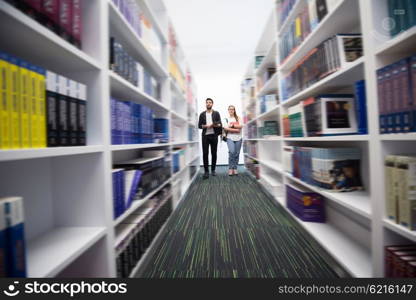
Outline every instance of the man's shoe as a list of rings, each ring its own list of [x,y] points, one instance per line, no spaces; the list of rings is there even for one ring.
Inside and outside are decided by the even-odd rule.
[[[209,177],[209,173],[204,173],[203,178],[204,179],[208,179]]]
[[[214,171],[212,171],[211,174],[212,176],[216,176],[216,172]]]

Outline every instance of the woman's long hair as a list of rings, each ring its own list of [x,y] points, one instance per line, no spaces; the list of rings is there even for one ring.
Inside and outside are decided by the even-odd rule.
[[[233,117],[235,118],[237,122],[239,122],[239,118],[236,112],[235,106],[231,105],[228,107],[228,109],[233,108],[234,109],[234,113]]]

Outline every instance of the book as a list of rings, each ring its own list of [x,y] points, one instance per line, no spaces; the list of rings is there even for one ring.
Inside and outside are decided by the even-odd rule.
[[[410,59],[410,71],[411,83],[410,81],[411,89],[411,95],[409,99],[411,102],[410,107],[411,105],[411,122],[410,120],[411,126],[411,131],[414,132],[416,131],[416,55],[413,55]]]
[[[385,157],[385,181],[386,203],[386,215],[388,219],[394,222],[398,221],[398,179],[398,175],[396,169],[396,162],[397,156],[393,155],[389,155]]]
[[[368,134],[367,108],[366,89],[366,84],[365,80],[360,80],[362,81],[357,81],[355,84],[355,103],[354,103],[357,122],[357,133],[360,134]]]
[[[20,105],[19,70],[19,59],[15,57],[9,55],[9,84],[7,89],[8,101],[8,105],[10,121],[10,149],[18,149],[21,147],[20,126]]]
[[[7,277],[12,277],[21,278],[26,277],[26,256],[24,228],[24,223],[23,200],[21,197],[10,197],[8,198],[4,198],[0,200],[2,204],[1,206],[4,210],[6,222],[6,235],[7,243],[6,250],[7,260],[6,269]]]
[[[327,5],[326,0],[316,0],[316,7],[317,11],[318,23],[321,22],[328,13],[328,9]]]
[[[396,170],[398,186],[397,188],[398,192],[398,203],[399,207],[398,211],[399,217],[399,223],[403,226],[410,230],[416,230],[416,196],[413,191],[416,189],[416,157],[404,156],[398,156],[396,162]]]
[[[47,148],[47,139],[46,116],[46,70],[40,67],[36,67],[36,71],[35,74],[37,78],[37,92],[36,96],[37,100],[38,127],[38,135],[39,141],[38,148]]]
[[[36,20],[41,21],[42,21],[41,15],[42,7],[42,0],[21,0],[19,4],[20,4],[20,9],[26,14]]]
[[[87,86],[81,83],[77,83],[76,85],[77,97],[77,116],[78,126],[77,124],[78,131],[77,142],[78,146],[86,146],[87,144],[87,111],[88,107],[87,100]]]
[[[82,1],[80,0],[72,0],[72,41],[75,46],[81,49],[82,43]]]
[[[19,80],[20,80],[19,84],[20,88],[20,105],[19,109],[20,113],[20,119],[21,141],[21,148],[30,148],[31,146],[30,128],[31,108],[31,90],[29,70],[29,65],[26,61],[20,60],[19,69]]]
[[[59,146],[69,146],[69,135],[68,112],[68,97],[67,82],[67,78],[63,76],[59,75],[58,78],[59,83],[58,90],[59,95],[58,100],[58,128],[59,142]]]
[[[8,91],[10,76],[10,71],[9,67],[8,56],[6,53],[0,52],[0,149],[5,150],[10,148],[11,139],[10,120],[9,107],[10,103],[8,97]]]
[[[77,82],[73,81],[74,80],[67,79],[68,107],[68,129],[69,141],[68,146],[75,146],[79,145],[78,137],[79,135],[79,131],[78,124],[80,123],[78,120],[79,111],[78,106],[79,101],[78,98]]]
[[[51,71],[47,71],[46,78],[46,84],[47,82],[46,89],[46,96],[47,100],[46,102],[47,110],[46,108],[47,114],[47,147],[55,147],[59,146],[59,139],[58,116],[58,106],[59,96],[58,92],[59,82],[59,76]]]
[[[69,42],[72,42],[73,38],[72,34],[73,24],[73,5],[72,0],[59,0],[59,35],[64,39]]]
[[[44,22],[44,26],[56,33],[59,33],[60,8],[60,5],[59,0],[42,0],[42,14],[43,14],[45,18]]]

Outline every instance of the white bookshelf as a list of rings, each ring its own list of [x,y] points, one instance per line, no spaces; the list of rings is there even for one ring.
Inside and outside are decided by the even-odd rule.
[[[298,0],[280,28],[276,25],[270,31],[271,21],[268,19],[252,58],[269,52],[270,46],[266,41],[276,41],[277,78],[267,84],[267,90],[280,90],[279,80],[287,76],[297,63],[315,47],[335,34],[362,32],[364,44],[364,56],[352,63],[283,101],[283,96],[280,92],[280,104],[274,109],[260,115],[257,104],[254,118],[243,127],[247,130],[247,124],[258,124],[262,119],[273,120],[280,120],[281,134],[283,136],[282,115],[286,113],[288,108],[307,98],[316,96],[322,93],[352,93],[355,81],[366,79],[368,125],[369,133],[365,135],[348,135],[315,137],[278,137],[272,142],[258,138],[246,139],[247,143],[257,142],[257,158],[245,155],[257,161],[260,167],[260,182],[275,182],[299,184],[308,190],[321,194],[326,198],[327,223],[321,224],[303,222],[293,216],[353,277],[384,277],[384,245],[412,243],[416,242],[416,233],[385,219],[384,156],[388,154],[399,154],[416,148],[416,133],[379,135],[379,127],[376,70],[400,59],[414,54],[416,30],[415,26],[392,39],[382,26],[387,16],[387,0],[340,0],[328,13],[308,36],[287,58],[280,62],[280,39],[288,29],[290,24],[307,4],[307,1]],[[365,187],[364,191],[337,193],[326,191],[306,183],[282,170],[283,150],[284,145],[296,146],[349,147],[359,147],[362,151],[362,174]],[[257,72],[251,60],[243,79],[256,78]],[[293,215],[286,207],[285,195],[280,200],[275,198],[289,213]],[[247,109],[250,97],[243,95],[243,107]],[[264,95],[264,90],[256,91],[256,96]]]
[[[191,178],[190,173],[199,154],[198,140],[188,141],[188,127],[196,127],[187,115],[196,109],[196,101],[189,101],[185,95],[180,99],[181,111],[172,106],[172,80],[168,70],[168,12],[162,0],[137,0],[162,41],[161,57],[157,58],[151,53],[111,0],[82,1],[83,26],[82,51],[70,44],[51,31],[7,3],[0,1],[0,37],[9,42],[0,45],[0,50],[82,83],[88,85],[87,106],[87,146],[12,150],[0,151],[0,184],[1,196],[22,196],[25,204],[25,236],[27,244],[28,277],[116,277],[115,229],[125,218],[145,204],[153,195],[172,182],[172,176],[143,199],[135,202],[124,214],[115,220],[113,219],[112,166],[114,162],[138,158],[144,150],[168,150],[170,156],[173,146],[183,146],[189,161],[180,173],[183,196],[196,177]],[[170,142],[162,144],[111,145],[110,97],[146,105],[154,111],[155,117],[168,119],[170,127],[180,125],[179,142],[173,143],[173,131],[170,132]],[[109,41],[112,36],[122,43],[126,50],[157,78],[161,86],[161,99],[155,99],[109,69]],[[196,98],[196,87],[192,84],[193,93]]]

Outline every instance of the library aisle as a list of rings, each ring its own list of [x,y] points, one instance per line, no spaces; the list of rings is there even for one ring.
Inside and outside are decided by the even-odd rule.
[[[137,276],[147,278],[327,278],[344,277],[347,273],[336,263],[325,252],[310,236],[282,207],[263,191],[257,182],[247,171],[238,176],[228,177],[225,168],[221,168],[216,176],[204,181],[200,175],[167,224],[152,252],[147,258]]]

